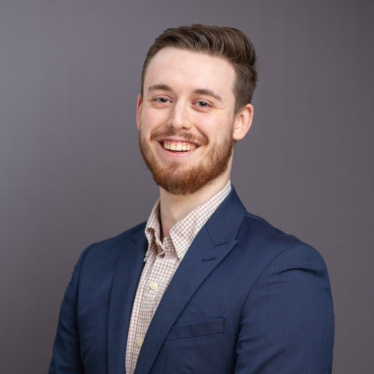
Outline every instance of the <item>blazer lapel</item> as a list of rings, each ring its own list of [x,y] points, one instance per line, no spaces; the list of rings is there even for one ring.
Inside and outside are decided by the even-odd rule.
[[[228,254],[236,244],[236,236],[246,211],[233,189],[229,195],[200,231],[183,259],[169,285],[157,309],[149,327],[138,358],[135,374],[148,374],[170,329],[200,285]]]
[[[135,297],[137,286],[140,278],[144,263],[144,258],[147,248],[147,242],[143,229],[139,232],[124,242],[122,250],[123,252],[119,260],[114,278],[110,297],[108,319],[108,337],[107,341],[108,347],[108,374],[123,374],[125,371],[125,359],[129,324],[131,316],[133,302]]]

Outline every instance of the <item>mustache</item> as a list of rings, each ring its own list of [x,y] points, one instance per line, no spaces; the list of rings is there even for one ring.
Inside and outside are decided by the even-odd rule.
[[[176,131],[176,130],[172,128],[168,128],[168,129],[161,131],[163,130],[153,132],[151,136],[151,140],[155,140],[158,141],[164,138],[175,136],[189,142],[195,143],[201,145],[207,145],[208,143],[208,138],[204,135],[195,135],[190,133],[186,131]]]

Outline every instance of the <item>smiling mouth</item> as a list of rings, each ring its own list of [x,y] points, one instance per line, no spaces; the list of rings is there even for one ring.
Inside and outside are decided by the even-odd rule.
[[[175,141],[163,140],[165,141],[160,141],[160,143],[163,147],[165,149],[169,151],[176,152],[186,152],[191,151],[197,148],[198,147],[196,144],[188,142],[183,142]]]

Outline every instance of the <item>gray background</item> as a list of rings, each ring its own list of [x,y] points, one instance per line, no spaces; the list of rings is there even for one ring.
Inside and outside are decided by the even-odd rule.
[[[274,225],[299,237],[317,248],[326,260],[330,274],[336,315],[335,374],[371,374],[374,366],[373,235],[374,214],[373,209],[374,174],[373,169],[374,1],[354,0],[283,1],[165,0],[160,1],[90,0],[38,1],[0,0],[0,230],[1,234],[0,267],[0,373],[42,373],[47,371],[62,297],[77,258],[88,244],[114,235],[146,219],[157,196],[157,191],[138,151],[135,112],[136,97],[139,90],[141,66],[147,49],[157,35],[168,27],[197,22],[238,27],[249,35],[259,52],[260,79],[255,96],[255,122],[247,138],[238,144],[232,180],[249,211],[264,217]]]

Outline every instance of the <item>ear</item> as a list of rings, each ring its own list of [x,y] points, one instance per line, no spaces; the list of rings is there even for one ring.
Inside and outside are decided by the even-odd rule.
[[[137,127],[140,132],[140,122],[142,106],[142,96],[143,95],[139,94],[137,100],[136,118]]]
[[[234,128],[233,131],[233,139],[236,140],[240,140],[244,138],[251,127],[254,113],[254,108],[252,104],[247,104],[242,108],[241,108],[235,116]]]

